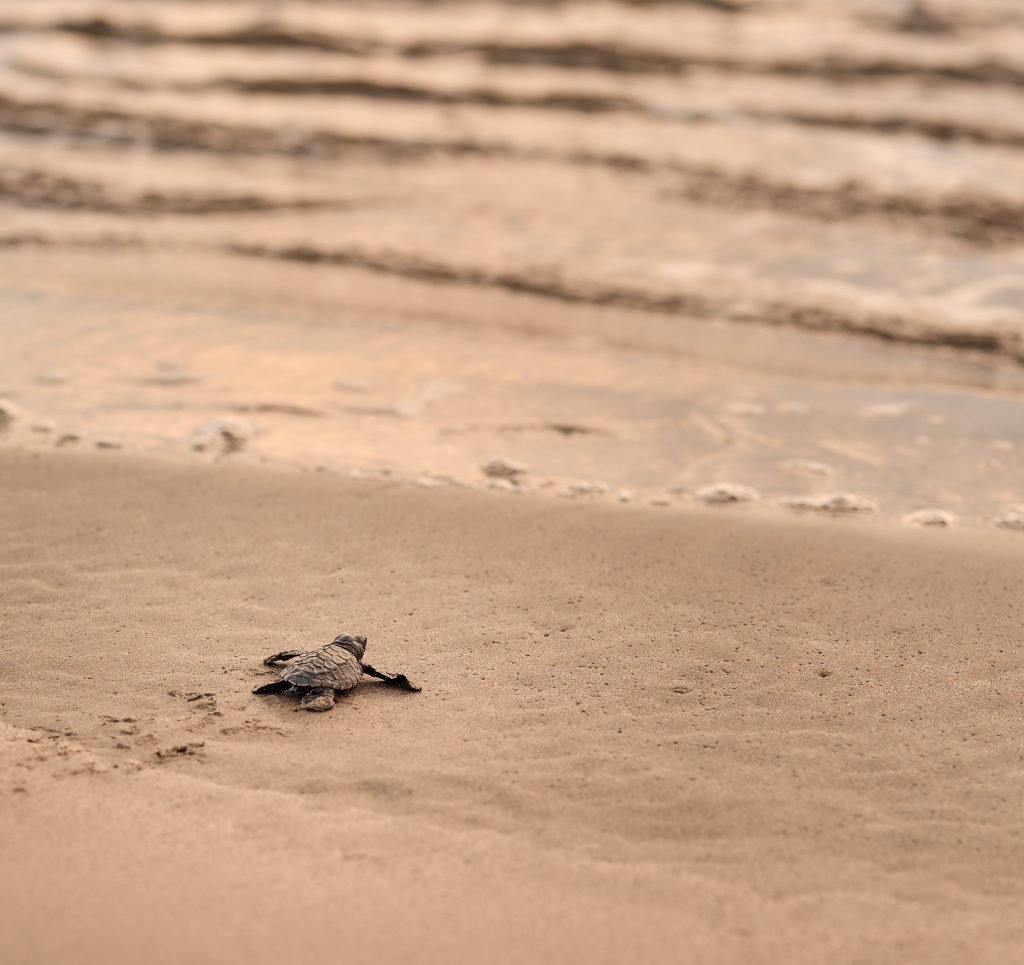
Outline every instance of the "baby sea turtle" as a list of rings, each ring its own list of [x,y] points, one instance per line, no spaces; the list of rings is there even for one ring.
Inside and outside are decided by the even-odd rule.
[[[411,683],[404,674],[388,674],[380,672],[362,660],[368,642],[366,637],[343,634],[318,649],[307,651],[281,651],[262,661],[268,666],[290,661],[281,672],[281,679],[255,688],[252,693],[259,694],[289,691],[303,694],[301,706],[309,711],[326,711],[334,706],[336,692],[353,688],[360,682],[363,674],[375,677],[392,686],[415,692],[422,690]]]

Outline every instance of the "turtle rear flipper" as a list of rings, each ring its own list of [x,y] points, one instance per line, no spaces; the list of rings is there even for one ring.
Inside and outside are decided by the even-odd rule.
[[[289,660],[301,655],[304,651],[296,650],[288,650],[279,652],[264,659],[263,663],[268,666]]]
[[[261,694],[282,692],[291,689],[291,685],[287,680],[279,679],[274,681],[261,685],[253,689],[253,694]]]
[[[368,675],[379,679],[387,685],[413,692],[419,692],[423,689],[411,683],[406,675],[401,673],[393,674],[388,674],[378,671],[370,665],[363,663],[362,668],[363,672]]]

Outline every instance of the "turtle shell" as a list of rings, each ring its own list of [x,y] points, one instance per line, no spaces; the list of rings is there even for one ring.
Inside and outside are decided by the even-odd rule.
[[[332,688],[336,690],[350,689],[360,682],[362,671],[361,663],[351,652],[334,641],[318,649],[304,653],[295,658],[281,673],[281,677],[294,687]]]

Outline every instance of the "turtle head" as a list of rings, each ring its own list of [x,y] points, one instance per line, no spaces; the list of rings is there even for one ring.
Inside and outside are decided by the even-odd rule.
[[[357,660],[361,661],[364,655],[367,644],[367,637],[359,635],[342,634],[336,637],[333,642],[347,650],[355,656]]]

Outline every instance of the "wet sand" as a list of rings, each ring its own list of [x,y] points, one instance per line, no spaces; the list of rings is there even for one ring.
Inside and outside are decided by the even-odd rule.
[[[862,526],[572,504],[238,468],[181,466],[116,454],[6,453],[0,457],[5,673],[2,758],[5,950],[8,962],[117,960],[263,962],[298,953],[360,961],[746,961],[935,962],[1012,960],[1020,945],[1021,855],[1019,538],[1009,533],[940,533]],[[366,632],[375,665],[404,670],[425,687],[418,696],[365,684],[324,716],[302,712],[286,697],[253,697],[266,653],[331,636],[342,626]]]
[[[481,470],[495,458],[526,468],[506,490],[535,496],[572,495],[594,500],[699,505],[704,489],[723,483],[747,487],[765,507],[780,513],[795,500],[850,493],[891,523],[923,510],[952,514],[961,525],[991,527],[1024,499],[1024,421],[1021,414],[1024,367],[989,355],[912,345],[882,345],[847,333],[805,332],[728,321],[692,322],[627,308],[569,304],[530,294],[383,277],[357,268],[277,264],[258,274],[244,258],[186,252],[43,251],[4,255],[8,279],[1,294],[8,351],[0,393],[16,407],[0,443],[37,450],[90,449],[104,443],[177,460],[238,462],[465,487],[499,485]],[[240,427],[238,445],[225,446],[216,436],[217,426]]]

